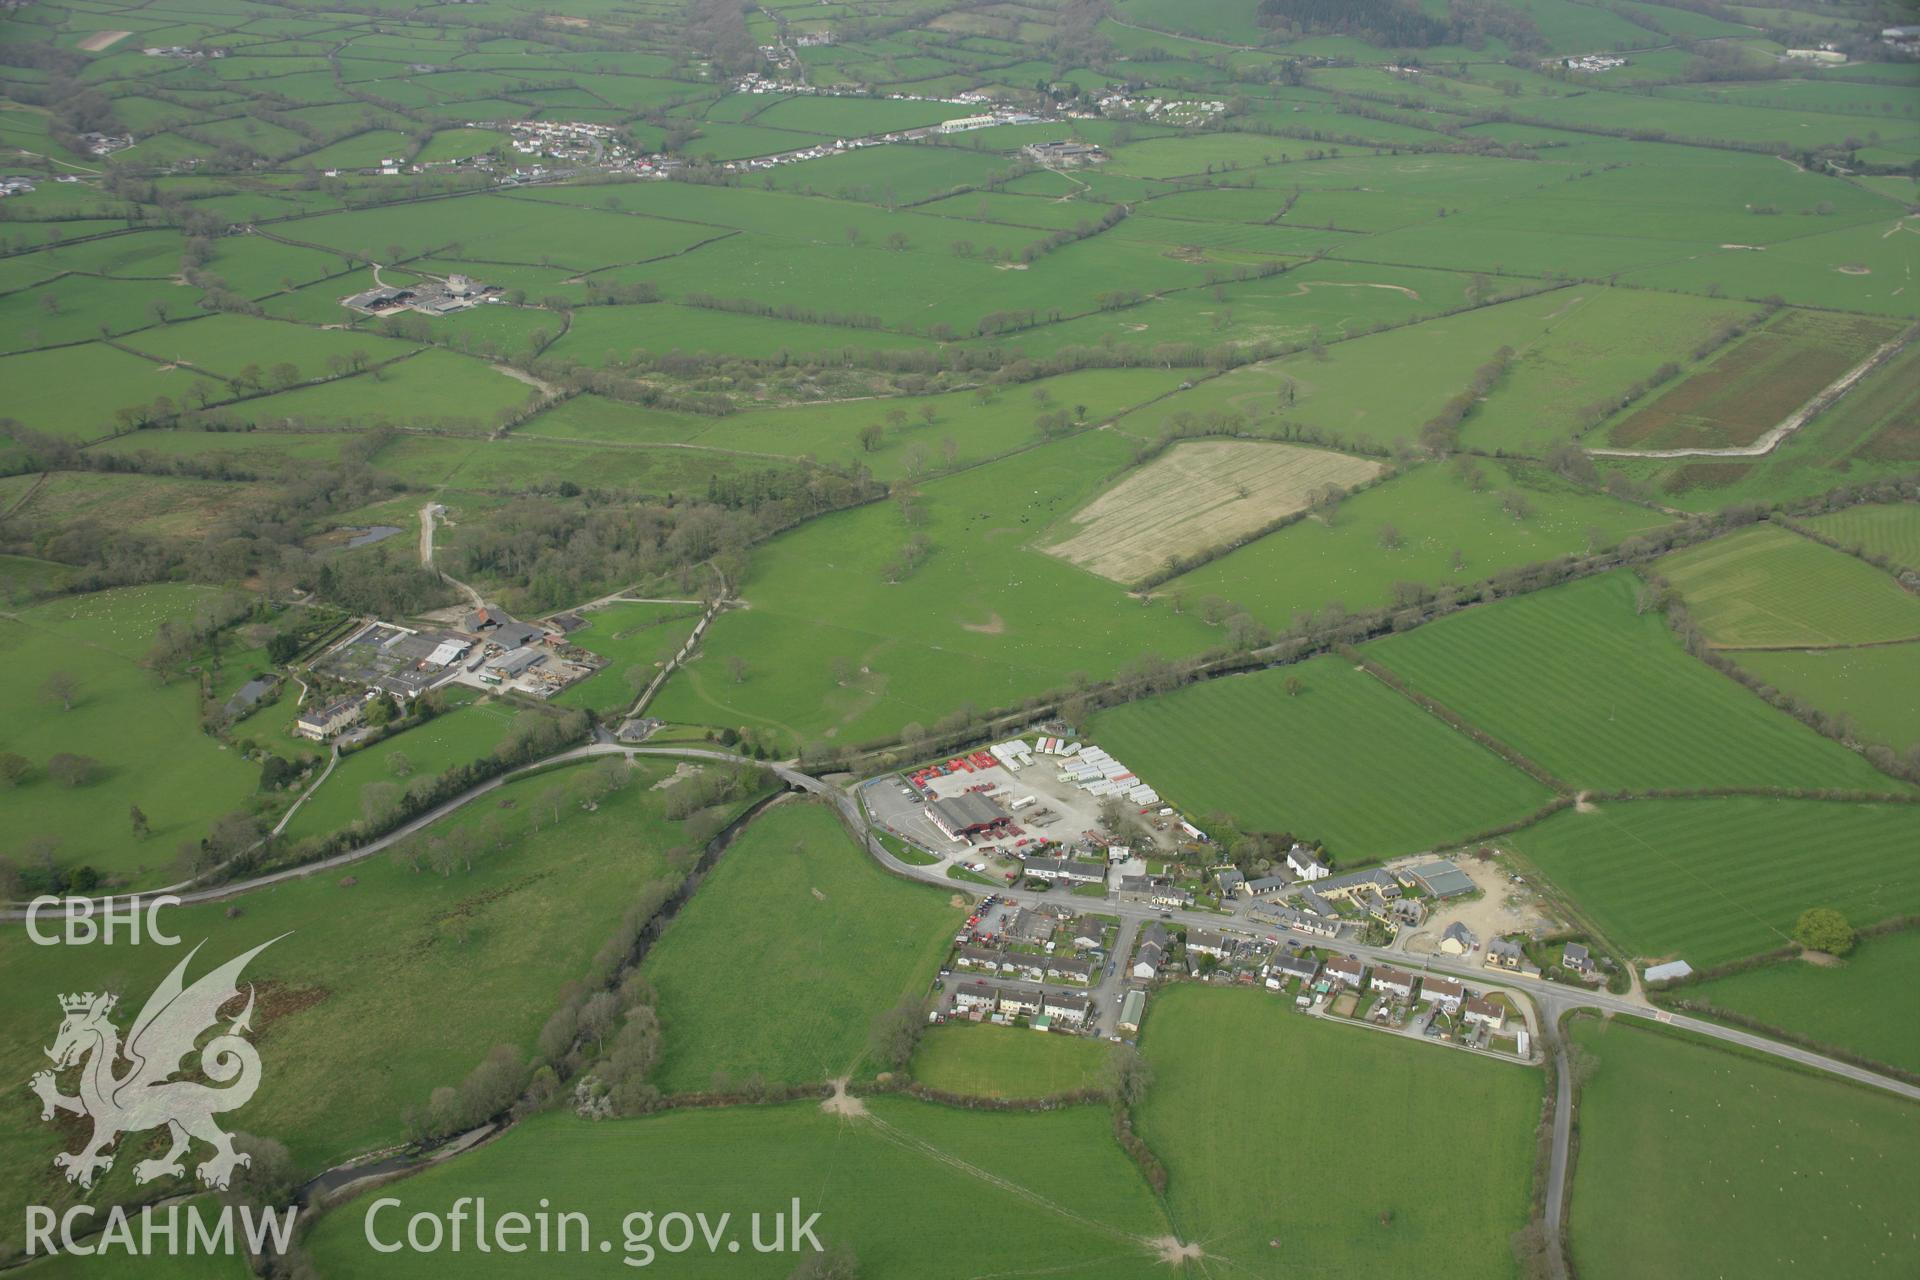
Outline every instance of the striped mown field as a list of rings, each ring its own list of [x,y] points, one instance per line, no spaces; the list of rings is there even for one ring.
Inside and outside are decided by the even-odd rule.
[[[1806,525],[1836,540],[1844,546],[1859,546],[1867,551],[1887,556],[1903,566],[1920,568],[1920,503],[1890,503],[1862,505],[1805,520]]]
[[[1564,811],[1506,840],[1574,899],[1605,935],[1632,957],[1680,956],[1699,969],[1785,945],[1799,913],[1814,906],[1835,906],[1857,926],[1920,910],[1920,865],[1911,854],[1920,846],[1920,806],[1738,797],[1601,802],[1590,812]]]
[[[1304,839],[1324,841],[1338,859],[1406,854],[1455,841],[1519,818],[1551,798],[1550,790],[1394,690],[1339,658],[1325,657],[1292,667],[1224,678],[1112,709],[1095,718],[1090,735],[1190,815],[1226,814],[1248,829],[1293,833]],[[1302,684],[1297,696],[1286,693],[1289,676]]]
[[[1851,649],[1740,653],[1736,659],[1742,668],[1782,692],[1824,712],[1851,717],[1853,735],[1903,751],[1920,742],[1920,642]]]
[[[1890,575],[1857,558],[1771,524],[1763,523],[1666,556],[1656,567],[1683,595],[1694,619],[1714,645],[1729,647],[1824,646],[1920,638],[1920,599],[1904,590]]]
[[[1605,790],[1747,786],[1853,788],[1887,792],[1901,787],[1843,747],[1821,737],[1683,652],[1658,612],[1635,613],[1636,578],[1623,570],[1478,608],[1366,646],[1370,655],[1423,691],[1576,787]]]

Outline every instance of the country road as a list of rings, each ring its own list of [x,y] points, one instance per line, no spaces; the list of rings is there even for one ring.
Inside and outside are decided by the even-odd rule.
[[[1439,958],[1342,941],[1328,948],[1371,961],[1407,965],[1487,986],[1495,978],[1502,989],[1528,996],[1536,1008],[1543,1051],[1554,1053],[1557,1067],[1551,1150],[1544,1207],[1552,1275],[1562,1276],[1562,1210],[1568,1180],[1573,1096],[1571,1074],[1560,1023],[1568,1012],[1583,1010],[1640,1017],[1919,1101],[1920,1087],[1803,1049],[1733,1028],[1661,1010],[1645,1002],[1543,981],[1530,982],[1470,965],[1450,964]],[[761,764],[731,752],[697,747],[649,747],[598,741],[578,746],[484,782],[363,846],[316,862],[236,882],[196,889],[188,883],[119,898],[120,904],[173,892],[183,904],[217,902],[286,882],[338,870],[384,851],[510,781],[569,761],[616,755],[687,759],[729,764]],[[826,782],[783,762],[765,765],[789,787],[823,797],[835,806],[849,830],[857,833],[866,853],[888,872],[953,893],[973,891],[946,875],[946,861],[922,866],[902,861],[884,846],[853,790]],[[1179,927],[1221,929],[1278,937],[1280,931],[1207,912],[1172,910],[1110,898],[1098,904],[1100,913],[1120,917],[1123,935],[1131,935],[1146,921],[1157,919]],[[24,903],[0,911],[0,924],[25,921]],[[1122,983],[1100,982],[1103,995]]]
[[[428,501],[420,510],[419,560],[423,567],[435,570],[443,580],[457,588],[467,599],[476,611],[484,606],[483,598],[474,588],[437,569],[434,562],[435,520],[444,513],[444,507],[436,501]]]
[[[953,892],[970,892],[969,887],[946,876],[945,864],[917,865],[898,859],[880,840],[855,796],[847,788],[833,785],[785,763],[755,761],[731,752],[711,748],[633,746],[600,740],[569,749],[483,782],[367,844],[315,862],[235,882],[194,889],[189,882],[115,898],[123,904],[170,893],[186,904],[221,901],[260,889],[352,865],[384,850],[511,781],[565,762],[617,755],[686,759],[728,764],[762,764],[792,788],[818,795],[833,803],[851,830],[858,832],[867,855],[893,874]],[[1393,963],[1475,982],[1525,990],[1540,1008],[1543,1031],[1568,1011],[1579,1009],[1640,1016],[1920,1101],[1920,1087],[1759,1035],[1680,1014],[1668,1013],[1642,1001],[1542,981],[1530,984],[1471,965],[1452,964],[1436,956],[1414,956],[1392,949],[1341,941],[1328,948],[1376,963]],[[1160,909],[1150,905],[1117,901],[1110,897],[1099,904],[1100,913],[1136,922],[1158,919],[1186,928],[1233,929],[1274,937],[1280,931],[1270,926],[1254,926],[1209,912]],[[0,912],[0,923],[19,923],[25,920],[25,904],[15,903]]]

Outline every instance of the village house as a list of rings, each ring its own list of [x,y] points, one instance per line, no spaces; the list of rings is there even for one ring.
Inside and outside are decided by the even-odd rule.
[[[1041,992],[1037,990],[1010,988],[1002,988],[999,993],[998,1009],[1000,1013],[1010,1017],[1017,1016],[1032,1016],[1040,1013],[1043,1002]]]
[[[1300,898],[1302,908],[1306,911],[1324,918],[1333,918],[1338,916],[1338,912],[1332,903],[1310,888],[1302,891]]]
[[[1464,1018],[1467,1023],[1486,1026],[1490,1030],[1496,1031],[1503,1028],[1506,1014],[1504,1007],[1471,995],[1464,1000]]]
[[[1366,966],[1357,958],[1346,956],[1332,958],[1326,962],[1324,969],[1329,979],[1333,982],[1355,987],[1359,986],[1366,973]]]
[[[1524,950],[1519,943],[1503,938],[1495,937],[1487,943],[1485,961],[1486,967],[1518,972],[1524,970],[1528,964]]]
[[[1311,936],[1329,938],[1338,936],[1341,927],[1337,921],[1303,914],[1285,906],[1271,906],[1256,909],[1249,913],[1252,919]]]
[[[1372,983],[1373,990],[1387,994],[1398,1000],[1410,1000],[1413,988],[1414,980],[1413,974],[1385,965],[1375,967]]]
[[[1450,1012],[1457,1012],[1465,996],[1465,989],[1462,983],[1448,978],[1429,976],[1423,979],[1421,987],[1422,998]]]
[[[1167,908],[1184,908],[1192,906],[1194,899],[1192,893],[1161,879],[1143,876],[1125,876],[1120,880],[1119,893],[1122,900]]]
[[[1239,894],[1246,883],[1246,877],[1238,869],[1229,867],[1217,872],[1215,878],[1221,897],[1230,898]]]
[[[1477,944],[1477,939],[1463,923],[1456,922],[1449,925],[1442,934],[1438,947],[1442,954],[1453,956],[1470,954]]]
[[[956,987],[953,996],[953,1007],[957,1013],[990,1012],[998,1005],[999,989],[986,983],[977,981]]]
[[[1303,987],[1310,984],[1318,974],[1320,966],[1317,960],[1306,954],[1282,955],[1270,965],[1267,986],[1277,989],[1289,979],[1298,979]]]
[[[1212,956],[1222,959],[1226,958],[1234,948],[1234,944],[1221,932],[1207,929],[1193,929],[1188,932],[1186,947],[1188,952]]]
[[[1085,983],[1090,982],[1095,966],[1089,961],[1069,956],[1056,956],[1048,958],[1045,964],[1045,977],[1049,980]]]
[[[315,710],[302,713],[296,721],[296,731],[302,736],[315,741],[322,741],[342,731],[358,721],[363,714],[364,702],[358,697],[349,697],[335,701]]]
[[[1005,956],[1003,952],[973,945],[969,945],[961,948],[955,957],[955,967],[972,971],[999,972]]]
[[[1593,964],[1588,948],[1581,943],[1569,943],[1564,947],[1561,963],[1567,969],[1585,976],[1592,972]]]
[[[1327,878],[1332,874],[1330,868],[1318,857],[1314,851],[1296,843],[1289,852],[1286,859],[1288,867],[1299,880],[1311,882]]]
[[[1311,890],[1327,900],[1359,901],[1370,893],[1386,899],[1395,899],[1401,896],[1401,885],[1391,874],[1383,870],[1375,869],[1344,874],[1338,877],[1320,878]]]
[[[1157,977],[1164,960],[1168,937],[1166,931],[1156,923],[1145,930],[1136,951],[1130,973],[1134,978],[1149,981]]]
[[[1088,996],[1063,993],[1047,992],[1043,998],[1044,1014],[1059,1021],[1075,1025],[1083,1025],[1092,1011],[1092,1000]]]

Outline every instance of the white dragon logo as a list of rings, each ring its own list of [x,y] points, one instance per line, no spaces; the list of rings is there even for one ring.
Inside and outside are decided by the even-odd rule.
[[[236,1109],[250,1101],[261,1079],[260,1055],[242,1033],[249,1031],[255,998],[250,984],[245,1007],[226,1029],[199,1048],[199,1068],[206,1078],[225,1088],[172,1079],[202,1033],[219,1022],[219,1010],[240,996],[236,980],[246,964],[277,937],[238,956],[186,987],[182,976],[199,948],[197,944],[152,994],[129,1029],[124,1045],[109,1018],[118,996],[90,992],[59,997],[65,1015],[53,1046],[45,1050],[55,1067],[33,1075],[29,1088],[41,1099],[43,1122],[62,1110],[93,1119],[94,1132],[81,1152],[57,1154],[52,1163],[83,1189],[112,1166],[114,1157],[104,1151],[122,1134],[166,1126],[172,1145],[163,1157],[138,1161],[133,1170],[137,1184],[185,1173],[180,1160],[194,1137],[214,1146],[214,1155],[196,1167],[199,1180],[209,1188],[226,1190],[236,1167],[251,1163],[248,1155],[235,1151],[230,1137],[213,1122],[215,1114]],[[58,1092],[55,1074],[81,1066],[76,1097]],[[123,1059],[128,1065],[122,1075],[115,1072]]]

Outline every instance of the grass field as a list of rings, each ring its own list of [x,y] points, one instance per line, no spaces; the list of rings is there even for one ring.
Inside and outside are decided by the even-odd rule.
[[[680,836],[648,784],[671,769],[649,763],[592,814],[567,805],[560,822],[533,833],[528,822],[552,776],[518,782],[438,825],[435,833],[498,822],[504,847],[444,876],[388,856],[252,894],[231,915],[225,902],[178,909],[167,920],[188,946],[207,940],[192,973],[291,930],[250,966],[246,977],[260,983],[256,1022],[267,1083],[246,1113],[244,1128],[278,1137],[308,1169],[402,1138],[402,1109],[423,1104],[433,1087],[456,1083],[498,1042],[530,1050],[535,1034],[641,887],[666,874],[662,852]],[[0,961],[9,976],[0,1000],[18,1034],[0,1048],[8,1073],[25,1080],[57,1025],[56,993],[91,988],[121,990],[126,1017],[187,950],[150,946],[79,949],[31,946],[22,930],[0,933]],[[60,1204],[71,1192],[50,1164],[60,1133],[20,1106],[0,1121],[0,1196],[9,1207],[7,1238],[26,1199]],[[108,1186],[117,1195],[131,1189],[131,1160],[121,1159]],[[354,1087],[337,1087],[344,1064],[354,1064]],[[408,992],[432,992],[432,999],[410,1000]]]
[[[1920,1027],[1911,1019],[1884,1016],[1888,1010],[1900,1008],[1920,978],[1920,930],[1910,929],[1866,939],[1843,961],[1835,965],[1816,965],[1796,959],[1685,987],[1684,998],[1714,1005],[1908,1071],[1920,1072]]]
[[[666,1093],[705,1090],[723,1073],[737,1083],[757,1074],[768,1082],[805,1084],[847,1074],[860,1068],[873,1020],[903,998],[922,996],[962,914],[938,891],[897,881],[883,873],[853,845],[830,810],[814,804],[788,803],[770,810],[736,840],[690,904],[649,955],[642,969],[659,991],[665,1050],[655,1079]]]
[[[1816,647],[1920,638],[1920,601],[1880,569],[1776,525],[1764,523],[1667,556],[1658,562],[1657,570],[1681,592],[1694,619],[1714,645],[1731,648],[1797,646]]]
[[[1431,587],[1470,584],[1506,569],[1615,544],[1624,537],[1668,523],[1660,514],[1576,488],[1541,468],[1490,460],[1480,463],[1477,489],[1449,466],[1419,465],[1343,502],[1330,523],[1323,517],[1309,518],[1253,542],[1160,588],[1184,593],[1192,601],[1213,593],[1237,602],[1272,627],[1284,626],[1301,611],[1318,611],[1335,602],[1352,611],[1389,604],[1399,583]],[[1394,546],[1383,535],[1389,525],[1399,534]]]
[[[1909,1209],[1920,1170],[1920,1108],[1884,1093],[1742,1056],[1618,1018],[1610,1023],[1578,1022],[1574,1039],[1598,1060],[1593,1076],[1582,1089],[1579,1159],[1572,1186],[1569,1231],[1573,1262],[1583,1277],[1608,1280],[1666,1272],[1682,1257],[1695,1275],[1794,1276],[1815,1265],[1836,1275],[1865,1276],[1910,1274],[1920,1257]]]
[[[1130,599],[1118,586],[1031,549],[1057,520],[1076,508],[1129,460],[1128,444],[1109,432],[1088,432],[918,487],[925,524],[911,527],[895,502],[828,516],[755,549],[752,571],[741,591],[750,607],[722,614],[708,631],[701,657],[664,688],[653,713],[681,724],[753,725],[795,742],[861,741],[916,722],[930,725],[965,701],[980,707],[1006,704],[1060,685],[1076,670],[1100,678],[1149,650],[1171,655],[1199,650],[1214,632],[1195,617]],[[890,567],[916,533],[926,536],[932,549],[918,568],[889,583]],[[745,666],[736,677],[729,661],[737,656]],[[848,667],[843,683],[835,659]]]
[[[203,839],[215,818],[250,806],[259,770],[198,729],[199,701],[194,680],[173,674],[165,683],[140,665],[161,623],[186,620],[213,592],[183,585],[159,585],[56,598],[0,619],[0,652],[6,653],[9,675],[0,694],[0,749],[27,757],[33,769],[19,785],[0,791],[0,821],[6,829],[6,855],[24,868],[38,861],[41,848],[62,868],[86,864],[138,888],[172,882],[178,846]],[[91,780],[68,788],[47,775],[47,760],[60,752],[91,757],[98,763]],[[75,695],[69,710],[48,690],[55,675],[70,677]],[[129,810],[136,804],[148,818],[149,832],[143,840],[133,837]]]
[[[636,667],[643,669],[648,677],[684,645],[702,609],[698,603],[663,604],[622,601],[586,613],[588,627],[569,636],[570,642],[608,659],[608,665],[586,681],[569,688],[553,699],[556,705],[587,708],[602,714],[631,705],[636,696],[635,679],[629,677]]]
[[[403,789],[419,780],[435,777],[452,767],[488,757],[495,745],[505,737],[515,713],[491,700],[453,708],[423,724],[343,756],[337,767],[289,823],[284,834],[288,841],[333,834],[362,820],[365,789],[376,784],[396,784]],[[396,766],[396,757],[404,757],[404,766]]]
[[[748,1214],[785,1212],[797,1196],[804,1217],[818,1211],[817,1236],[825,1243],[850,1245],[865,1276],[971,1277],[1037,1269],[1070,1280],[1147,1280],[1167,1273],[1146,1242],[1167,1232],[1166,1219],[1142,1179],[1115,1143],[1104,1111],[1082,1107],[1041,1114],[974,1113],[896,1099],[870,1100],[870,1118],[849,1120],[825,1113],[814,1103],[677,1112],[635,1120],[594,1123],[560,1113],[539,1116],[502,1141],[407,1182],[408,1207],[447,1206],[458,1196],[485,1195],[491,1208],[533,1211],[539,1198],[593,1215],[596,1236],[610,1239],[615,1259],[626,1255],[621,1219],[637,1207],[732,1216],[739,1252],[657,1254],[652,1265],[686,1276],[779,1280],[797,1265],[793,1256],[757,1256],[749,1247]],[[441,1275],[445,1259],[411,1252],[376,1259],[364,1241],[365,1197],[331,1214],[312,1238],[315,1258],[328,1275],[372,1269],[393,1277]],[[543,1276],[604,1276],[612,1263],[599,1251],[543,1254]],[[473,1275],[522,1276],[526,1261],[496,1254],[463,1254],[462,1266]]]
[[[1514,1274],[1507,1237],[1526,1223],[1533,1130],[1539,1114],[1543,1078],[1532,1070],[1296,1015],[1286,1003],[1260,991],[1176,985],[1163,991],[1151,1006],[1141,1042],[1155,1079],[1138,1117],[1139,1133],[1170,1168],[1169,1211],[1180,1238],[1201,1242],[1222,1271],[1265,1276],[1395,1274],[1481,1278]],[[1472,1098],[1473,1124],[1434,1124],[1427,1105],[1433,1097]],[[1248,1086],[1281,1080],[1313,1080],[1312,1089]],[[1278,1158],[1281,1148],[1314,1157]]]
[[[1759,798],[1709,798],[1599,803],[1593,812],[1566,811],[1500,841],[1537,865],[1624,953],[1647,958],[1679,956],[1699,969],[1786,945],[1798,914],[1813,906],[1834,906],[1858,926],[1920,910],[1920,870],[1906,854],[1920,838],[1920,807]],[[1811,874],[1805,859],[1817,850]]]
[[[909,1068],[916,1082],[946,1092],[993,1098],[1037,1098],[1100,1085],[1103,1065],[1111,1049],[1106,1042],[1090,1038],[1037,1032],[1029,1028],[953,1023],[926,1031]]]
[[[1344,863],[1408,853],[1459,840],[1518,818],[1550,799],[1546,788],[1372,677],[1333,656],[1292,667],[1223,678],[1100,713],[1089,728],[1090,736],[1138,771],[1172,803],[1193,814],[1225,813],[1245,829],[1290,833],[1322,842]],[[1289,677],[1300,679],[1302,692],[1289,696],[1284,685]]]
[[[1277,519],[1305,509],[1315,492],[1333,484],[1347,490],[1375,477],[1382,467],[1369,459],[1296,446],[1238,441],[1183,442],[1128,476],[1070,517],[1071,536],[1046,548],[1051,553],[1117,582],[1133,582],[1177,559],[1246,538]]]
[[[1419,689],[1577,787],[1608,790],[1724,786],[1833,787],[1893,791],[1899,784],[1684,653],[1657,612],[1635,613],[1633,575],[1617,571],[1473,610],[1366,646],[1371,655]]]
[[[1849,717],[1854,735],[1904,751],[1920,741],[1920,644],[1909,643],[1857,649],[1741,653],[1736,659],[1741,667],[1780,691],[1822,711]]]
[[[1886,556],[1898,564],[1911,568],[1920,568],[1920,503],[1863,504],[1830,514],[1808,518],[1807,525],[1849,547],[1857,546],[1867,551]]]
[[[1493,392],[1466,418],[1461,435],[1467,446],[1539,455],[1560,441],[1576,436],[1587,424],[1583,410],[1613,401],[1668,362],[1684,362],[1686,352],[1706,339],[1719,325],[1757,314],[1757,308],[1747,304],[1636,290],[1613,289],[1590,291],[1582,287],[1580,302],[1557,313],[1531,340],[1516,348],[1516,359]]]

